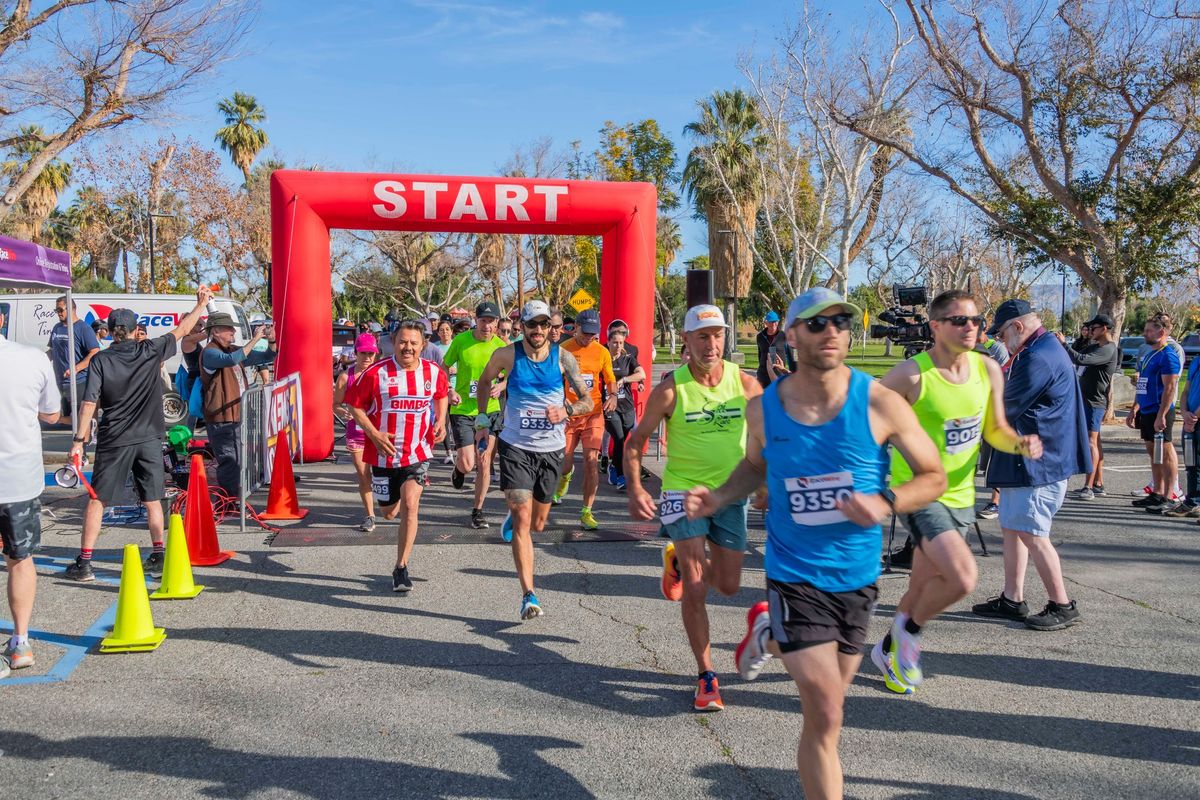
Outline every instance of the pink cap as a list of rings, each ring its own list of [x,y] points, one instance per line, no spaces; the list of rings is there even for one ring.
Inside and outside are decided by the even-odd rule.
[[[379,353],[379,348],[374,334],[368,333],[363,333],[358,336],[355,341],[355,352],[360,352]]]

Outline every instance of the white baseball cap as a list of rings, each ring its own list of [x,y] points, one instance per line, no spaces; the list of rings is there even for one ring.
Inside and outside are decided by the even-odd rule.
[[[722,312],[719,308],[713,305],[703,304],[688,309],[685,317],[683,330],[686,333],[709,327],[728,327]]]
[[[541,317],[549,319],[552,315],[551,310],[547,303],[539,300],[530,300],[523,306],[521,316],[522,321],[527,322],[533,321]]]

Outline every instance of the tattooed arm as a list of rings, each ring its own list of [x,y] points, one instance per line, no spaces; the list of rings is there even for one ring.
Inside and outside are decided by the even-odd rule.
[[[560,348],[559,353],[560,365],[566,382],[574,392],[578,399],[575,403],[566,403],[562,406],[551,406],[547,408],[547,418],[553,423],[558,423],[567,418],[589,413],[594,409],[594,404],[590,393],[585,384],[576,359],[570,352]]]

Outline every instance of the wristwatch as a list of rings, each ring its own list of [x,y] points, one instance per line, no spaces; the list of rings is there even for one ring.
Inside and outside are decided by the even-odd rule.
[[[475,430],[481,430],[486,429],[491,427],[491,418],[485,413],[480,413],[476,415],[475,424]]]
[[[880,490],[879,494],[894,512],[895,509],[896,495],[889,487],[885,487]]]
[[[72,437],[72,441],[75,443],[85,443],[87,440],[86,436],[82,438],[78,437]]]

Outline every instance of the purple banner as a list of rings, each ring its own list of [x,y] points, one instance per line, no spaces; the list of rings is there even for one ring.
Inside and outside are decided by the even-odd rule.
[[[70,258],[68,253],[40,246],[33,243],[0,235],[0,288],[16,288],[32,285],[38,285],[68,288],[71,284]]]

